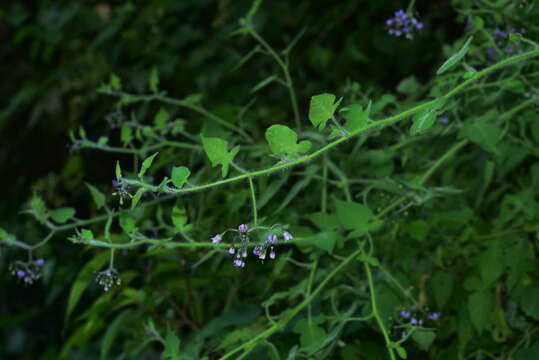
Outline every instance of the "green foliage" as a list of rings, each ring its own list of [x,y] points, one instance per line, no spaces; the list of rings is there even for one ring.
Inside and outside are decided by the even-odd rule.
[[[398,9],[388,2],[375,2],[364,8],[357,2],[337,2],[323,12],[311,2],[225,1],[70,2],[64,6],[42,0],[31,2],[8,2],[0,12],[0,22],[7,38],[0,46],[7,68],[0,119],[3,193],[0,203],[0,304],[0,358],[21,359],[119,358],[124,359],[451,359],[487,356],[504,360],[537,358],[539,324],[538,235],[539,144],[537,19],[539,8],[531,1],[456,0],[444,5],[442,22],[438,7],[416,2],[407,10],[425,25],[410,39],[389,35],[379,14],[389,17]],[[248,232],[238,232],[239,224],[248,224]],[[267,256],[254,256],[263,247]],[[267,243],[271,234],[279,241]]]
[[[158,154],[158,152],[155,153],[145,159],[142,164],[139,172],[138,175],[139,178],[142,179],[147,170],[150,168],[154,159]]]
[[[181,166],[179,167],[174,167],[172,171],[172,181],[175,187],[181,188],[185,183],[190,175],[190,170],[185,167]]]
[[[241,147],[239,145],[234,147],[228,152],[228,142],[222,139],[218,138],[202,137],[202,141],[204,149],[213,166],[220,165],[222,166],[221,171],[221,176],[224,177],[227,175],[230,164],[239,151]]]
[[[335,95],[325,93],[327,94],[322,94],[311,97],[310,105],[309,110],[309,118],[313,126],[317,127],[321,130],[325,128],[327,121],[332,118],[339,105],[341,100],[335,102]]]
[[[288,157],[291,157],[299,153],[304,153],[309,151],[312,145],[311,141],[303,140],[298,143],[297,140],[298,136],[295,132],[286,126],[282,125],[274,125],[266,130],[265,136],[270,146],[272,153],[276,155],[284,155]]]
[[[469,49],[469,46],[473,39],[473,35],[466,40],[466,41],[460,50],[454,54],[442,64],[438,70],[437,70],[436,74],[439,75],[445,72],[462,60],[467,53]]]

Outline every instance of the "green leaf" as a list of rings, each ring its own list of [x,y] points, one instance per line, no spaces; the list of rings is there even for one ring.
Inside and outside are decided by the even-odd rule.
[[[309,151],[312,145],[310,141],[305,140],[298,143],[297,142],[298,135],[291,129],[283,125],[273,125],[267,129],[265,135],[273,154],[278,155],[294,156],[299,153],[304,153]]]
[[[110,349],[120,330],[124,322],[132,312],[130,308],[121,313],[108,325],[107,330],[103,338],[101,349],[101,360],[107,360]]]
[[[313,239],[314,241],[315,246],[329,253],[332,253],[335,245],[339,236],[340,235],[336,232],[332,231],[328,231],[326,232],[322,232],[315,235]]]
[[[95,203],[98,210],[102,208],[105,204],[106,200],[105,195],[101,192],[94,186],[88,183],[86,183],[86,185],[89,189],[91,193],[91,195]]]
[[[110,77],[110,86],[115,90],[120,90],[121,88],[121,81],[119,77],[115,74],[111,74]]]
[[[155,67],[153,67],[149,78],[149,87],[152,92],[156,93],[158,92],[159,78],[158,69]]]
[[[181,202],[178,202],[172,210],[171,218],[173,223],[175,227],[175,233],[180,233],[190,231],[193,225],[188,225],[188,219],[186,213],[185,208]]]
[[[420,91],[421,87],[421,85],[418,81],[415,76],[410,76],[400,81],[397,87],[397,92],[407,95],[412,95],[416,94]]]
[[[435,339],[436,338],[436,334],[432,331],[424,331],[421,330],[414,332],[411,337],[418,345],[421,350],[426,351],[428,350]]]
[[[309,112],[309,118],[314,127],[318,127],[321,131],[325,127],[327,122],[333,115],[339,105],[341,100],[340,100],[335,103],[336,96],[332,94],[324,93],[325,94],[316,95],[311,97]]]
[[[361,128],[365,126],[369,118],[371,107],[370,101],[368,105],[364,110],[361,105],[357,104],[351,105],[342,109],[341,111],[347,111],[343,115],[346,121],[343,127],[346,130],[350,132]]]
[[[125,233],[130,234],[136,231],[137,229],[135,221],[135,218],[131,215],[127,213],[121,213],[119,217],[119,223],[121,227],[124,231]]]
[[[221,173],[222,177],[226,177],[230,163],[234,160],[233,159],[240,149],[240,145],[233,147],[229,153],[228,149],[228,144],[225,140],[218,138],[207,137],[202,137],[203,146],[206,153],[211,162],[213,167],[220,165],[222,166]]]
[[[154,122],[156,129],[161,130],[165,128],[168,121],[169,121],[170,117],[169,113],[164,108],[160,108],[159,112],[155,115]]]
[[[436,74],[439,75],[443,73],[455,65],[465,56],[469,49],[469,46],[472,40],[473,40],[473,36],[470,36],[463,46],[458,52],[454,54],[441,65]]]
[[[181,360],[180,347],[180,341],[178,337],[169,329],[165,338],[165,348],[163,353],[161,359],[168,360]]]
[[[407,353],[405,349],[401,346],[396,346],[395,349],[396,350],[398,355],[403,359],[407,359]]]
[[[7,233],[8,234],[3,228],[0,228],[0,240],[5,239],[3,238],[7,237]]]
[[[413,118],[413,124],[410,130],[411,135],[415,135],[419,133],[429,129],[433,125],[438,113],[437,111],[443,106],[445,102],[445,98],[439,98],[432,103],[429,107],[417,113]]]
[[[504,256],[500,241],[496,240],[491,241],[488,247],[487,251],[482,252],[479,258],[479,268],[482,280],[485,285],[488,286],[495,282],[502,273],[504,269]]]
[[[520,305],[523,311],[529,316],[535,319],[535,320],[539,320],[539,286],[529,286],[524,289],[523,294],[520,299]]]
[[[338,200],[334,200],[335,205],[336,209],[336,215],[339,222],[342,227],[347,230],[363,230],[367,228],[368,222],[372,216],[371,210],[367,207],[361,204],[353,202],[349,202]]]
[[[119,161],[117,161],[116,166],[116,178],[119,182],[121,180],[122,176],[122,174],[120,166]]]
[[[129,145],[132,142],[133,138],[132,130],[128,123],[124,123],[121,128],[121,132],[120,136],[123,146]]]
[[[528,348],[520,349],[516,352],[515,353],[512,358],[514,360],[535,360],[539,359],[539,341],[537,341],[533,346]]]
[[[54,210],[53,209],[50,213],[51,217],[55,222],[60,223],[64,223],[75,215],[75,210],[76,209],[67,207],[68,208],[61,208]]]
[[[418,113],[413,119],[413,124],[410,130],[411,135],[415,135],[430,128],[433,125],[436,118],[436,112],[431,110],[429,111],[423,111]]]
[[[447,272],[440,271],[435,274],[433,278],[432,285],[433,290],[435,299],[439,308],[443,308],[452,295],[455,280],[453,275]]]
[[[33,213],[36,219],[41,222],[45,222],[48,218],[50,216],[49,213],[46,208],[44,201],[38,195],[34,194],[30,203],[30,205],[33,211]]]
[[[305,319],[301,319],[295,324],[293,331],[300,334],[300,343],[303,349],[308,352],[314,352],[323,344],[325,339],[327,335],[325,330],[317,325],[315,321],[309,322]]]
[[[81,296],[83,292],[94,279],[96,271],[98,271],[109,259],[109,252],[99,252],[92,260],[88,261],[80,271],[77,276],[73,284],[69,295],[68,300],[66,311],[66,322],[72,312],[79,301]]]
[[[190,175],[190,170],[185,167],[182,166],[178,167],[174,167],[172,171],[172,181],[175,187],[180,188],[184,185]]]
[[[480,335],[487,325],[488,325],[490,313],[491,313],[493,304],[493,296],[490,291],[485,289],[481,289],[473,293],[469,296],[468,303],[468,309],[472,323]]]
[[[93,240],[95,238],[93,232],[90,230],[86,229],[82,229],[81,231],[82,239],[85,241]]]
[[[131,201],[131,209],[134,209],[140,200],[143,194],[143,193],[147,190],[143,188],[139,188],[136,193],[133,197]]]
[[[485,151],[496,154],[500,153],[496,145],[501,136],[501,130],[495,125],[487,122],[489,118],[483,117],[477,121],[472,123],[468,122],[465,123],[459,134],[462,137],[466,137],[471,141],[481,146]]]
[[[160,152],[157,152],[153,154],[145,159],[142,164],[141,168],[138,174],[138,176],[141,180],[142,179],[147,170],[150,168],[154,159],[159,153]]]

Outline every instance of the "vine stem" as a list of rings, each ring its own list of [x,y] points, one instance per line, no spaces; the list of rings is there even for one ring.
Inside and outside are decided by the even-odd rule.
[[[386,330],[382,319],[378,311],[376,299],[376,295],[373,282],[371,270],[369,265],[366,260],[363,262],[367,277],[370,291],[371,305],[372,309],[372,313],[382,332],[386,345],[391,360],[396,360],[395,355],[393,351],[392,343],[389,337],[387,330]]]
[[[254,225],[256,228],[257,224],[257,218],[258,220],[257,213],[257,207],[255,190],[253,182],[252,177],[248,177],[252,202],[253,211]]]
[[[292,161],[275,165],[269,168],[250,172],[233,177],[206,184],[179,189],[172,188],[165,186],[161,191],[173,194],[182,194],[199,191],[218,186],[239,181],[250,177],[254,177],[268,174],[304,163],[313,159],[328,151],[346,141],[367,131],[372,129],[386,126],[407,118],[416,113],[430,107],[434,103],[439,100],[434,99],[404,111],[400,113],[378,121],[374,121],[359,129],[354,130],[347,135],[339,138],[334,141],[307,155]],[[539,49],[511,57],[484,69],[463,82],[441,97],[446,99],[456,94],[464,88],[478,79],[496,70],[509,64],[539,55]],[[124,178],[125,183],[134,186],[144,187],[150,190],[154,191],[158,190],[159,186],[149,184],[136,180]]]
[[[276,52],[258,33],[251,25],[247,27],[250,35],[258,41],[268,52],[275,60],[281,68],[283,72],[285,79],[286,86],[289,90],[289,94],[293,110],[296,126],[299,131],[301,131],[301,124],[298,104],[297,99],[295,92],[292,78],[290,74],[288,65]]]
[[[279,321],[269,328],[245,343],[226,353],[220,360],[225,360],[242,350],[251,348],[256,345],[257,342],[268,337],[283,327],[293,318],[303,310],[320,292],[338,272],[339,272],[347,265],[361,254],[362,250],[358,249],[348,256],[331,271],[311,294],[307,297],[299,304],[287,313],[284,318]]]

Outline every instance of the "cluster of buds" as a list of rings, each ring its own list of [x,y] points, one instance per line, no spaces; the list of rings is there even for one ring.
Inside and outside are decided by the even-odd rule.
[[[16,261],[9,266],[9,270],[11,274],[17,277],[17,279],[21,281],[25,284],[32,284],[40,278],[41,278],[41,271],[45,261],[44,259],[40,258],[40,259],[28,261],[29,262]]]
[[[117,110],[108,114],[107,114],[105,118],[108,123],[110,128],[113,129],[121,127],[124,120],[125,120],[125,116],[124,115],[120,110]]]
[[[113,286],[122,284],[121,283],[121,278],[120,280],[119,274],[117,270],[113,268],[112,268],[107,269],[107,270],[99,272],[96,277],[96,280],[99,285],[102,286],[104,291],[106,292]]]
[[[416,18],[406,13],[402,10],[397,10],[393,18],[386,20],[386,25],[388,33],[393,36],[399,37],[403,36],[408,39],[413,39],[413,32],[420,30],[424,27],[423,23],[419,22]]]
[[[245,261],[248,255],[249,235],[249,229],[247,224],[240,224],[237,231],[239,235],[240,243],[239,247],[235,247],[233,246],[229,247],[228,252],[234,258],[233,262],[234,266],[242,268],[245,267],[246,262]],[[264,244],[255,246],[253,250],[253,254],[260,259],[265,260],[268,256],[271,260],[276,258],[275,246],[279,240],[276,234],[268,235]],[[220,243],[223,239],[220,233],[211,238],[212,242],[216,244]],[[283,234],[283,239],[285,243],[292,239],[293,237],[289,232],[285,231]]]
[[[128,199],[132,198],[128,190],[128,185],[122,182],[116,180],[112,180],[112,184],[115,190],[112,194],[113,195],[118,195],[120,198],[120,204],[123,204],[123,199]]]

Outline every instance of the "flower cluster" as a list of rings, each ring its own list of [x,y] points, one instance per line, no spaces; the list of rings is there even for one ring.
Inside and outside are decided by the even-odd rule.
[[[233,262],[234,266],[242,268],[245,267],[246,262],[245,261],[248,256],[248,248],[250,239],[249,236],[249,229],[247,224],[240,224],[237,230],[239,236],[240,242],[239,246],[232,246],[228,248],[228,253],[234,257]],[[276,259],[276,254],[275,247],[279,240],[276,234],[272,233],[266,237],[265,244],[256,245],[253,250],[253,254],[260,259],[264,260],[268,257],[271,259]],[[222,240],[222,234],[218,234],[211,238],[213,244],[219,244]],[[286,231],[282,235],[285,243],[294,238],[292,234]]]
[[[121,284],[121,280],[119,276],[119,274],[117,270],[113,268],[112,268],[107,269],[107,270],[99,272],[96,277],[96,280],[99,285],[102,286],[104,291],[107,292],[112,286]]]
[[[421,327],[426,322],[431,322],[431,323],[436,321],[441,317],[441,313],[437,312],[429,312],[425,313],[414,308],[407,310],[401,310],[399,313],[400,316],[399,321],[402,324],[407,324],[412,326]],[[401,336],[404,338],[407,336],[407,332],[402,332]]]
[[[111,194],[120,196],[120,200],[122,203],[122,199],[128,199],[132,198],[128,190],[128,185],[119,181],[115,180],[112,180],[112,184],[115,190],[116,191]]]
[[[402,10],[397,10],[393,18],[386,20],[386,27],[389,34],[394,36],[399,37],[403,36],[408,39],[413,39],[413,32],[420,30],[424,27],[423,23],[419,22],[416,18],[412,16],[407,14]]]
[[[32,284],[40,278],[41,278],[41,272],[42,268],[45,263],[44,259],[40,258],[40,259],[28,261],[28,262],[17,261],[9,265],[9,270],[11,274],[15,276],[25,284]]]
[[[495,61],[499,56],[504,55],[514,55],[520,51],[518,43],[511,42],[509,38],[512,33],[516,33],[518,31],[516,29],[512,28],[506,31],[501,30],[496,27],[491,33],[493,39],[497,47],[498,48],[492,47],[487,48],[486,53],[488,60],[491,62]],[[520,33],[524,33],[527,31],[521,27]],[[503,52],[500,54],[499,52]]]

